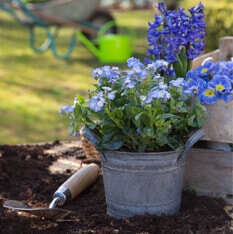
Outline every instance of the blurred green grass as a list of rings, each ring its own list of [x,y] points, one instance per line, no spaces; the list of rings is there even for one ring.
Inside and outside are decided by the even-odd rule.
[[[1,10],[0,19],[0,119],[0,144],[17,144],[22,143],[45,142],[57,140],[67,140],[74,139],[68,135],[68,130],[69,123],[67,118],[59,114],[60,107],[66,104],[73,105],[73,99],[77,93],[84,94],[91,88],[94,81],[91,74],[94,68],[104,66],[86,48],[78,43],[75,48],[71,57],[68,61],[56,60],[50,51],[42,54],[35,53],[29,46],[28,41],[29,38],[27,29],[17,22],[6,13]],[[138,10],[136,11],[115,11],[112,13],[115,17],[121,33],[128,33],[129,29],[133,29],[136,35],[134,42],[134,55],[142,59],[146,52],[147,41],[146,43],[147,22],[152,20],[154,15],[153,10]],[[72,30],[63,28],[60,32],[57,43],[59,52],[65,52],[69,38]],[[40,38],[44,37],[43,31],[39,30],[37,32]],[[119,66],[124,70],[125,64],[110,64]]]

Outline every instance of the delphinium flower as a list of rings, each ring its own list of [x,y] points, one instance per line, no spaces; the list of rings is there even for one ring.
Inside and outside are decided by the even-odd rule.
[[[158,9],[161,15],[155,15],[154,23],[149,23],[148,36],[148,51],[147,55],[155,59],[161,59],[165,60],[170,63],[173,63],[175,70],[177,76],[184,77],[187,72],[191,67],[191,60],[202,54],[204,48],[205,42],[204,44],[205,28],[206,24],[204,22],[204,7],[201,2],[196,6],[188,10],[190,14],[185,14],[183,7],[176,10],[171,11],[166,9],[166,4],[163,2],[158,2]]]

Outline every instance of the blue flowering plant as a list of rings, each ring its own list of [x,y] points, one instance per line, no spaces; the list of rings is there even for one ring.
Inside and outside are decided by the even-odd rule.
[[[204,49],[205,44],[204,40],[206,23],[204,21],[204,6],[201,2],[194,7],[189,9],[189,14],[185,12],[183,8],[179,8],[178,10],[167,10],[165,2],[158,2],[158,10],[160,14],[155,14],[154,22],[150,23],[149,21],[148,38],[148,54],[153,60],[158,59],[162,59],[167,61],[171,69],[173,68],[173,72],[175,73],[176,77],[185,77],[187,72],[191,69],[192,60],[202,54]]]
[[[96,68],[93,72],[93,76],[96,81],[94,86],[94,90],[89,91],[87,99],[79,95],[74,99],[74,106],[65,106],[60,109],[61,113],[69,116],[71,122],[70,129],[71,133],[77,135],[83,126],[94,136],[95,145],[98,150],[122,150],[138,152],[155,152],[162,151],[179,150],[183,148],[191,132],[203,126],[206,118],[206,108],[201,104],[198,94],[190,84],[190,80],[186,79],[186,74],[190,69],[192,59],[201,54],[205,45],[203,41],[205,23],[203,22],[204,14],[204,8],[201,3],[189,10],[189,14],[184,13],[184,9],[180,9],[172,11],[167,10],[164,2],[160,2],[157,7],[161,15],[155,15],[155,19],[153,23],[149,23],[148,36],[148,52],[146,58],[143,62],[136,58],[131,58],[127,60],[128,69],[124,71],[120,71],[118,67],[105,66],[101,68]]]
[[[188,86],[195,92],[197,92],[200,99],[202,103],[207,104],[214,104],[218,100],[222,100],[226,102],[233,100],[233,61],[221,61],[214,63],[211,58],[208,58],[203,64],[195,69],[189,71],[186,75],[186,79],[188,82]]]
[[[65,106],[61,108],[61,113],[68,114],[71,121],[71,132],[76,133],[84,125],[95,135],[99,143],[97,147],[100,150],[104,149],[115,150],[121,149],[139,152],[176,150],[183,148],[189,133],[193,130],[203,126],[206,113],[198,98],[194,96],[192,90],[187,86],[187,82],[184,78],[170,79],[165,75],[169,64],[163,60],[157,60],[149,64],[144,64],[136,58],[130,58],[128,61],[129,70],[122,72],[116,67],[105,66],[94,70],[93,74],[98,83],[95,85],[96,89],[90,92],[88,101],[79,95],[75,98],[73,106]]]

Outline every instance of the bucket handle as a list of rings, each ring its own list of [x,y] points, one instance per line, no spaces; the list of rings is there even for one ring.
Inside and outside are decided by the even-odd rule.
[[[190,137],[187,141],[184,147],[184,149],[180,154],[177,159],[177,163],[183,162],[185,159],[186,154],[191,147],[200,139],[205,135],[204,131],[201,129],[199,129],[195,131]]]
[[[97,134],[92,133],[94,132],[92,131],[85,125],[81,130],[81,135],[82,135],[90,142],[91,142],[94,147],[97,148],[100,143],[100,141],[96,135]],[[104,152],[100,152],[100,153],[105,161],[106,161],[106,156],[105,158]]]
[[[86,139],[92,143],[95,148],[97,148],[100,143],[100,141],[96,135],[96,134],[93,133],[93,131],[91,131],[91,129],[86,126],[85,126],[81,129],[80,133],[81,131],[81,135],[83,135]]]

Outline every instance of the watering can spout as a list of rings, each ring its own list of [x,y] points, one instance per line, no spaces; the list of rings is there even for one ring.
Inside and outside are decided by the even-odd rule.
[[[100,56],[100,52],[96,46],[80,31],[77,32],[77,37],[80,42],[84,45],[85,45],[87,49],[97,57],[99,58]]]

